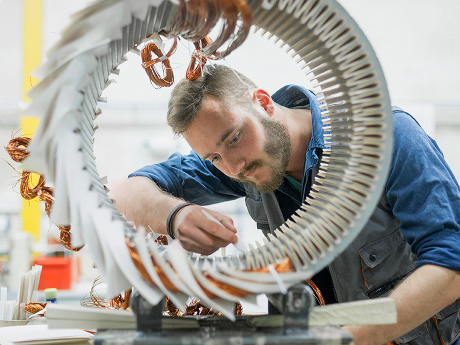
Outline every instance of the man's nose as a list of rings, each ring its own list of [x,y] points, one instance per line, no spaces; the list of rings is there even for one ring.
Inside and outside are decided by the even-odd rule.
[[[228,154],[225,158],[228,170],[231,174],[235,176],[242,172],[245,166],[245,162],[244,158],[240,155],[236,154]]]

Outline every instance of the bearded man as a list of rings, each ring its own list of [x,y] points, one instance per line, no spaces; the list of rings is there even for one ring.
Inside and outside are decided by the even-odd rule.
[[[220,248],[237,242],[236,231],[231,218],[214,211],[206,209],[221,225],[209,219],[202,211],[205,206],[245,196],[249,213],[264,233],[274,231],[298,209],[309,192],[317,172],[324,144],[320,107],[313,92],[299,86],[287,85],[271,96],[242,74],[221,65],[205,66],[203,77],[193,81],[181,80],[173,90],[168,109],[168,123],[176,134],[183,135],[193,150],[189,155],[174,154],[165,162],[145,167],[133,173],[127,180],[112,191],[118,209],[137,226],[151,227],[154,232],[166,234],[178,239],[186,250],[208,255]],[[322,292],[326,303],[343,302],[389,295],[396,301],[398,321],[396,325],[362,326],[346,326],[347,330],[354,336],[355,344],[384,344],[391,341],[413,344],[460,344],[460,188],[436,144],[409,114],[399,109],[393,112],[394,132],[394,147],[392,163],[386,185],[379,203],[362,231],[347,249],[312,279]]]

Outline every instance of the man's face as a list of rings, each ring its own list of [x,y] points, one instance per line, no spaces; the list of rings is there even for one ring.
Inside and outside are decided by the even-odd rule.
[[[253,186],[262,192],[269,192],[278,188],[283,180],[291,153],[291,144],[289,134],[285,126],[255,107],[251,109],[236,106],[228,107],[212,98],[208,98],[184,134],[185,138],[194,151],[204,160],[209,160],[222,172],[233,179]]]

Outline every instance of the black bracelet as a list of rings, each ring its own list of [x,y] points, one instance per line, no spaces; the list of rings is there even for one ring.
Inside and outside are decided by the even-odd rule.
[[[188,202],[184,202],[174,207],[167,217],[166,226],[167,232],[169,236],[173,239],[175,239],[175,237],[173,231],[173,221],[177,213],[183,208],[190,205],[194,205],[193,204]]]

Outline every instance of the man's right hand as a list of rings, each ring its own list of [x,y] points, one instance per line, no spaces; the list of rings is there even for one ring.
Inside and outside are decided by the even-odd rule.
[[[190,205],[181,209],[176,215],[173,220],[173,231],[175,236],[180,242],[183,248],[186,250],[206,255],[212,254],[221,247],[225,247],[231,243],[235,243],[239,240],[236,235],[237,231],[233,224],[233,220],[229,217],[197,205]],[[215,218],[220,224],[206,217],[203,210]]]
[[[145,177],[132,177],[110,186],[110,197],[115,200],[115,206],[128,220],[134,222],[136,227],[142,226],[156,233],[167,234],[166,223],[168,215],[175,206],[185,201],[178,199],[163,191],[152,181]],[[231,218],[197,205],[190,205],[181,209],[175,216],[173,220],[173,231],[175,236],[181,243],[184,249],[206,255],[213,253],[218,249],[226,246],[230,243],[237,243],[236,231]],[[201,210],[204,210],[218,220],[221,225],[207,218]]]

